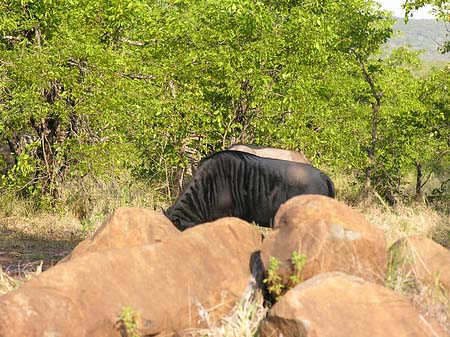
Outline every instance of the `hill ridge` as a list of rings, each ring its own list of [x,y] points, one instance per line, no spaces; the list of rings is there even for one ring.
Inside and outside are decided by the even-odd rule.
[[[394,34],[392,38],[390,38],[383,48],[385,52],[389,52],[393,49],[403,46],[409,46],[415,50],[424,50],[424,52],[421,56],[422,59],[427,61],[444,62],[450,62],[450,53],[445,54],[441,54],[438,49],[441,44],[447,39],[446,34],[450,34],[450,25],[443,22],[439,22],[434,19],[411,19],[405,25],[403,18],[395,17],[396,21],[393,28]]]

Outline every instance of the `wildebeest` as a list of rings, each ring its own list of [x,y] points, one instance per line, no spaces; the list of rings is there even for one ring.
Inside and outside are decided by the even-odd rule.
[[[299,151],[280,149],[271,147],[259,146],[248,144],[234,144],[227,150],[239,151],[253,154],[262,157],[276,159],[287,160],[301,163],[305,163],[310,164],[310,161],[306,157],[303,151]]]
[[[264,146],[260,146],[249,144],[233,144],[228,150],[245,152],[262,157],[276,159],[287,160],[297,162],[310,164],[310,162],[302,151],[287,150]],[[176,174],[176,178],[178,185],[179,192],[181,193],[186,184],[185,177],[192,177],[197,167],[198,162],[195,157],[198,157],[198,151],[188,147],[187,145],[183,145],[180,152],[183,154],[187,154],[188,162],[187,166],[178,170]]]
[[[280,205],[293,196],[304,194],[319,194],[334,197],[335,193],[333,182],[327,175],[318,169],[308,164],[289,161],[265,158],[242,152],[225,150],[214,154],[203,160],[191,180],[175,202],[165,213],[178,229],[182,230],[206,222],[212,221],[227,216],[238,217],[249,222],[256,222],[259,226],[270,227],[273,218]]]

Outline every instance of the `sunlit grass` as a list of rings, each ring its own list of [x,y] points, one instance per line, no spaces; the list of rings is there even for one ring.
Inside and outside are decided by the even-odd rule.
[[[248,288],[244,295],[229,314],[218,322],[210,322],[208,319],[208,328],[192,331],[190,335],[198,337],[252,337],[256,335],[260,321],[266,316],[268,308],[263,305],[264,301],[261,290],[254,287],[248,287]]]
[[[411,268],[409,259],[413,259],[413,256],[406,256],[398,251],[399,247],[395,246],[390,250],[390,258],[388,272],[386,278],[386,287],[409,298],[419,310],[422,316],[424,321],[436,320],[440,328],[450,335],[450,297],[449,290],[444,288],[439,282],[438,276],[434,279],[428,280],[421,279],[420,275],[416,275],[414,268]]]
[[[401,238],[411,235],[421,235],[436,239],[435,241],[449,248],[450,238],[450,220],[448,216],[442,214],[423,204],[402,205],[398,205],[392,208],[388,208],[374,204],[369,207],[366,205],[360,205],[355,208],[364,215],[369,222],[382,229],[386,236],[388,247]]]
[[[30,279],[35,276],[38,276],[42,271],[42,261],[41,263],[30,266],[24,265],[22,270],[18,275],[12,276],[8,273],[3,270],[0,265],[0,296],[16,289],[19,288],[22,283]]]

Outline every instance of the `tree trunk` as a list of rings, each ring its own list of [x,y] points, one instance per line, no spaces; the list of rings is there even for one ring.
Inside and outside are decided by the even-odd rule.
[[[365,80],[369,85],[372,95],[375,100],[372,104],[371,131],[371,141],[370,145],[367,150],[369,159],[369,163],[365,171],[364,196],[366,198],[368,198],[371,190],[371,181],[373,170],[375,166],[376,160],[375,151],[376,153],[377,139],[377,132],[378,116],[379,110],[381,106],[381,100],[383,96],[383,92],[378,92],[373,79],[371,75],[367,70],[364,62],[361,57],[358,57],[359,64],[364,76]]]
[[[420,162],[416,161],[415,164],[417,172],[416,180],[415,199],[418,201],[422,199],[422,175],[423,177],[422,165]]]

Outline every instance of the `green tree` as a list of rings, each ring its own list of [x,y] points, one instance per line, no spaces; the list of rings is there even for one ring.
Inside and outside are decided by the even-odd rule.
[[[396,201],[397,196],[401,196],[404,179],[418,161],[427,160],[433,153],[433,148],[427,144],[427,125],[431,116],[420,98],[421,80],[413,75],[420,66],[419,52],[401,48],[394,51],[385,61],[383,67],[383,75],[380,79],[380,83],[383,88],[384,96],[384,105],[381,110],[379,122],[380,131],[378,155],[379,159],[376,166],[375,176],[380,194],[392,203]]]
[[[101,165],[106,163],[111,147],[116,139],[110,134],[118,120],[112,110],[101,113],[101,98],[107,95],[103,83],[113,81],[114,77],[110,70],[112,52],[105,45],[92,40],[92,34],[83,34],[75,29],[83,26],[82,22],[74,22],[81,4],[74,2],[48,1],[41,2],[27,1],[2,3],[4,20],[0,30],[0,58],[2,62],[2,85],[0,93],[1,114],[0,121],[1,128],[5,131],[1,136],[2,140],[18,146],[21,135],[28,134],[37,139],[37,145],[30,148],[13,147],[16,158],[16,165],[1,181],[2,188],[18,190],[37,196],[50,196],[50,201],[57,199],[60,185],[68,174],[83,176],[88,172],[99,172],[107,170]]]
[[[129,1],[83,0],[34,2],[30,1],[1,2],[0,45],[0,121],[0,141],[13,143],[26,133],[38,141],[16,150],[15,156],[16,166],[8,167],[1,183],[1,189],[21,190],[38,198],[58,199],[60,187],[68,179],[80,179],[92,175],[106,179],[119,170],[130,169],[137,179],[174,182],[178,168],[187,165],[188,155],[198,159],[235,141],[302,149],[317,165],[352,171],[376,181],[377,161],[379,130],[372,131],[374,123],[385,118],[378,97],[387,90],[393,90],[384,81],[387,71],[395,73],[396,65],[387,65],[377,58],[377,51],[390,35],[392,22],[389,15],[374,1],[353,0],[327,1],[309,0],[305,2],[283,1],[206,0],[202,1]],[[395,155],[385,150],[385,156]]]
[[[420,98],[424,103],[431,117],[427,124],[428,136],[425,141],[432,146],[434,155],[427,161],[420,162],[420,166],[417,167],[419,178],[421,169],[427,173],[423,178],[417,180],[418,188],[426,183],[431,174],[441,178],[441,185],[434,190],[429,199],[435,198],[442,202],[447,212],[449,211],[448,207],[450,196],[450,178],[448,172],[448,168],[450,164],[450,96],[449,92],[450,84],[450,68],[448,66],[443,68],[434,70],[423,82],[420,93]]]

